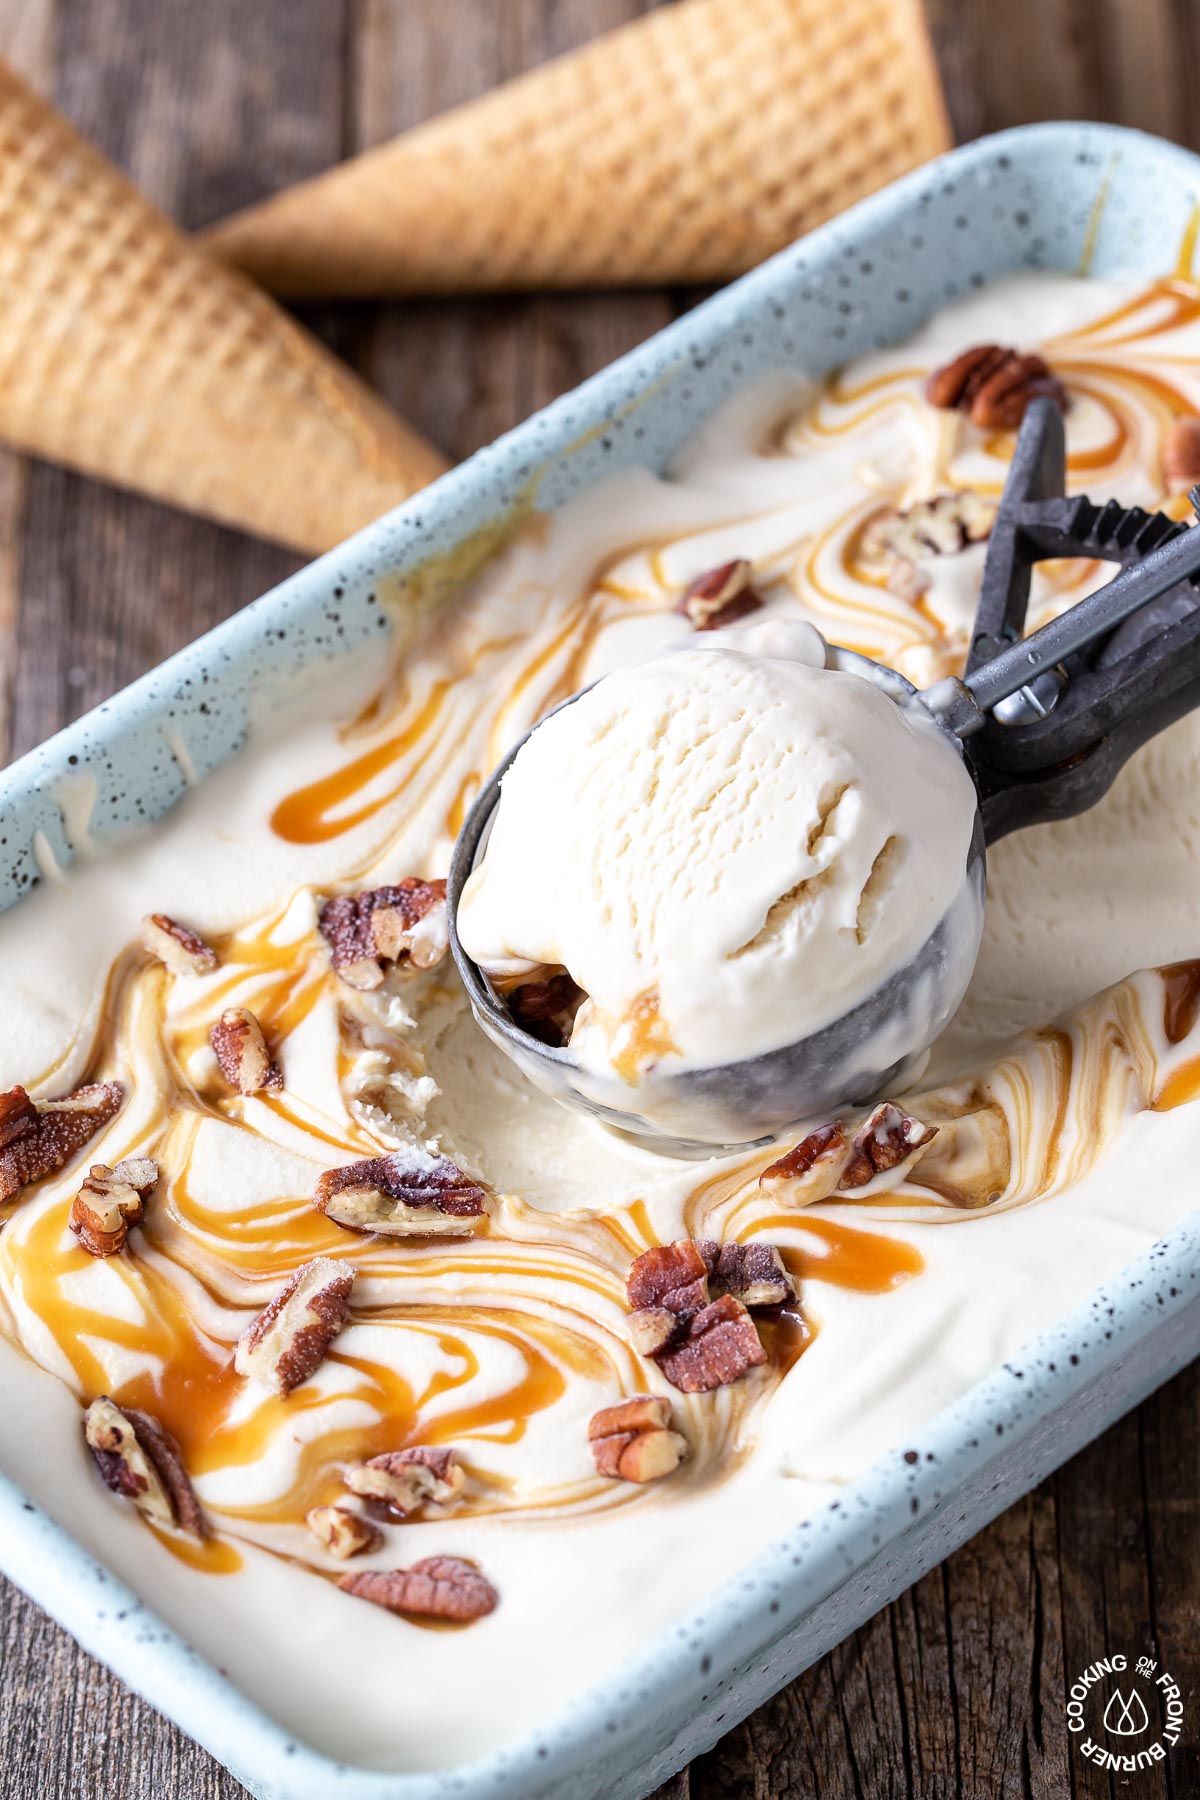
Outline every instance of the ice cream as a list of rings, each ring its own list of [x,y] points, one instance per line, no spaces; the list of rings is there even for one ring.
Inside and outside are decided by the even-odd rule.
[[[4,1202],[0,1238],[0,1465],[194,1646],[293,1732],[355,1766],[435,1770],[511,1743],[707,1599],[710,1591],[1076,1304],[1188,1214],[1200,1135],[1200,968],[1200,855],[1195,818],[1200,718],[1149,743],[1091,814],[1007,838],[989,855],[989,905],[977,975],[907,1109],[939,1127],[925,1151],[848,1190],[840,1155],[783,1187],[759,1179],[793,1142],[691,1165],[637,1149],[540,1095],[478,1029],[446,962],[416,973],[405,941],[432,952],[424,907],[477,786],[535,721],[593,679],[678,641],[680,595],[705,569],[747,557],[767,620],[803,621],[925,683],[961,665],[984,545],[919,553],[904,597],[862,537],[871,519],[952,487],[996,494],[1013,441],[922,400],[927,370],[981,340],[1039,346],[1069,386],[1073,486],[1129,504],[1163,504],[1162,448],[1174,416],[1200,413],[1200,291],[1173,280],[1139,287],[1027,274],[951,306],[911,342],[843,369],[825,384],[742,395],[662,476],[628,471],[525,533],[407,646],[382,695],[377,657],[307,691],[156,828],[87,854],[91,778],[82,767],[56,794],[85,853],[64,872],[44,842],[39,888],[0,920],[0,1093],[22,1083],[39,1104],[81,1085],[122,1083],[122,1101],[81,1152]],[[717,1389],[683,1393],[633,1340],[627,1283],[636,1257],[677,1240],[779,1248],[797,1304],[757,1324],[765,1360]],[[201,1543],[150,1523],[103,1484],[83,1440],[83,1408],[99,1396],[154,1417],[175,1439],[211,1535]],[[300,1273],[327,1258],[356,1278],[315,1370],[287,1393],[238,1369],[237,1346]],[[306,1518],[354,1502],[368,1463],[416,1447],[456,1450],[466,1484],[380,1526],[380,1545],[341,1564]],[[393,1185],[456,1196],[461,1235],[366,1236],[315,1203],[327,1173],[398,1152]],[[498,1601],[456,1631],[434,1631],[338,1588],[346,1568],[383,1574],[438,1555],[475,1561]],[[596,1416],[642,1393],[668,1402],[688,1458],[646,1485],[601,1473],[588,1431]],[[160,1176],[117,1253],[94,1258],[68,1223],[88,1167],[153,1158]],[[243,1093],[221,1075],[210,1034],[232,1008],[256,1017],[283,1082]],[[141,947],[147,912],[181,921],[213,950],[181,949],[183,973]],[[1048,566],[1034,580],[1031,624],[1077,597],[1097,569]],[[317,917],[330,898],[355,900],[343,966],[360,986],[340,974]],[[341,1216],[384,1203],[357,1188]]]
[[[468,955],[508,986],[551,965],[565,969],[584,994],[569,1042],[584,1069],[635,1091],[615,1098],[651,1119],[664,1083],[681,1070],[735,1064],[809,1037],[854,1008],[912,962],[963,894],[976,809],[974,789],[956,746],[917,704],[902,705],[861,674],[826,666],[826,645],[810,626],[774,620],[696,634],[683,645],[608,676],[535,729],[508,770],[484,856],[466,885],[458,911],[459,934]],[[966,904],[949,989],[939,986],[929,1037],[960,1000],[978,940],[979,908]],[[800,1092],[790,1117],[803,1117],[807,1098]],[[743,1120],[743,1139],[762,1128]]]

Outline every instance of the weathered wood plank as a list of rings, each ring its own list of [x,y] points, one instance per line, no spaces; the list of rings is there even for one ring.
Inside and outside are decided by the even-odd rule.
[[[341,0],[292,0],[267,8],[213,0],[201,9],[176,0],[138,9],[136,23],[120,0],[71,0],[58,11],[23,0],[2,0],[0,45],[72,118],[169,210],[189,224],[252,197],[245,180],[264,171],[269,186],[312,172],[342,152]],[[8,457],[0,468],[0,708],[11,700],[11,730],[0,716],[0,753],[25,749],[289,573],[298,559],[284,551],[49,467]],[[66,1635],[5,1583],[0,1602],[0,1756],[4,1793],[14,1796],[182,1796],[232,1800],[245,1792],[217,1763],[81,1652]]]
[[[238,196],[239,171],[270,166],[274,181],[294,179],[336,157],[341,150],[340,4],[311,0],[269,10],[225,0],[198,10],[178,0],[142,10],[135,31],[120,0],[77,0],[62,8],[57,31],[56,78],[48,84],[65,113],[183,223],[192,223]],[[298,567],[294,554],[42,464],[29,468],[23,549],[22,602],[17,628],[11,746],[19,753]]]
[[[7,761],[12,752],[17,652],[17,638],[23,554],[24,520],[28,481],[28,460],[16,453],[0,447],[0,765]],[[56,17],[55,0],[2,0],[0,7],[0,53],[24,78],[43,89],[52,82]]]
[[[1159,133],[1194,148],[1200,146],[1200,123],[1194,103],[1200,64],[1200,12],[1185,0],[1010,0],[1000,9],[984,0],[926,0],[956,132],[960,139],[1040,119],[1079,118],[1105,120]]]
[[[669,297],[650,294],[482,299],[455,303],[419,303],[375,309],[360,350],[364,372],[402,414],[421,427],[453,457],[461,459],[669,321],[674,312]],[[407,0],[367,0],[363,32],[357,43],[355,95],[349,107],[356,148],[366,149],[513,76],[649,9],[654,0],[574,0],[552,5],[543,0]]]

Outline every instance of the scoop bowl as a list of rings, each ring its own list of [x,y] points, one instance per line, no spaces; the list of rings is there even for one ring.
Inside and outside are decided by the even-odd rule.
[[[677,1157],[698,1158],[765,1145],[791,1126],[818,1121],[844,1104],[870,1101],[883,1089],[914,1078],[926,1050],[947,1023],[964,995],[976,960],[983,924],[985,865],[984,834],[978,811],[961,881],[953,902],[916,956],[851,1009],[814,1033],[751,1058],[707,1067],[660,1068],[642,1072],[636,1087],[583,1067],[568,1047],[549,1046],[520,1028],[485,972],[465,952],[457,931],[458,906],[466,881],[485,850],[504,776],[525,741],[524,737],[507,755],[480,792],[458,835],[447,884],[450,948],[478,1026],[541,1091],[647,1147]],[[830,646],[830,666],[863,675],[902,705],[921,704],[920,695],[903,677],[863,656]],[[947,729],[946,736],[961,755],[959,740]]]

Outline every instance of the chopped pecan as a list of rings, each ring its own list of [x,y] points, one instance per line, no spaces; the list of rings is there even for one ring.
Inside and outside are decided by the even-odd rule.
[[[795,1294],[776,1248],[763,1244],[720,1246],[708,1240],[680,1240],[642,1253],[631,1266],[627,1280],[631,1342],[640,1353],[652,1357],[671,1383],[685,1391],[703,1391],[730,1382],[767,1359],[746,1303],[757,1306],[779,1306]],[[710,1299],[710,1281],[718,1288],[719,1298]]]
[[[21,1140],[36,1134],[38,1125],[38,1113],[37,1108],[23,1087],[19,1086],[0,1096],[0,1153]]]
[[[937,1129],[905,1114],[901,1108],[890,1102],[883,1102],[874,1108],[852,1137],[849,1159],[838,1181],[839,1190],[858,1188],[864,1185],[876,1175],[894,1168],[924,1148],[937,1133]]]
[[[331,1343],[345,1325],[355,1276],[353,1270],[328,1257],[318,1257],[303,1265],[241,1335],[233,1358],[237,1372],[285,1395],[311,1378],[322,1362]]]
[[[705,631],[728,626],[760,609],[765,603],[751,585],[752,565],[748,559],[738,558],[708,570],[690,584],[681,598],[677,610],[690,621],[697,630]]]
[[[668,1380],[682,1392],[706,1392],[736,1381],[753,1368],[766,1362],[767,1356],[750,1315],[741,1302],[728,1293],[687,1317],[679,1337],[656,1357],[659,1367]]]
[[[814,1130],[782,1157],[768,1166],[759,1177],[759,1186],[770,1190],[786,1188],[812,1177],[814,1186],[821,1185],[828,1191],[834,1187],[850,1156],[850,1147],[841,1123],[835,1121]]]
[[[632,1309],[659,1307],[676,1314],[696,1310],[708,1300],[707,1280],[716,1266],[719,1246],[703,1241],[685,1239],[652,1248],[640,1254],[631,1265],[627,1278],[627,1296]]]
[[[959,553],[969,545],[988,537],[995,520],[996,507],[970,489],[931,496],[903,510],[890,509],[876,515],[863,533],[863,548],[870,554],[893,554],[912,559],[927,554],[942,555]]]
[[[318,926],[329,946],[333,968],[344,982],[367,992],[382,984],[389,966],[407,967],[419,972],[440,962],[448,947],[445,881],[407,877],[398,884],[334,898],[322,906]]]
[[[306,1515],[306,1523],[310,1531],[330,1554],[341,1560],[380,1549],[384,1541],[384,1533],[362,1514],[342,1506],[330,1505],[310,1509]]]
[[[526,982],[512,990],[506,997],[508,1008],[518,1027],[539,1041],[553,1047],[563,1047],[570,1038],[577,1012],[586,995],[566,970],[544,979]]]
[[[878,1174],[891,1169],[923,1151],[939,1129],[910,1116],[892,1102],[878,1104],[848,1139],[843,1124],[835,1121],[812,1132],[783,1157],[767,1167],[758,1178],[760,1186],[774,1191],[801,1188],[799,1196],[812,1202],[833,1193],[861,1187]]]
[[[214,949],[190,928],[162,913],[150,913],[142,920],[142,939],[144,947],[172,973],[178,975],[203,975],[219,967],[219,958]]]
[[[679,1329],[679,1315],[663,1307],[653,1306],[633,1310],[629,1317],[629,1338],[634,1349],[643,1356],[652,1357],[667,1346]]]
[[[243,1095],[249,1096],[266,1089],[280,1089],[283,1084],[281,1071],[270,1055],[261,1026],[253,1013],[242,1007],[228,1007],[210,1030],[210,1041],[222,1074],[228,1083]]]
[[[1015,351],[997,344],[981,344],[967,349],[954,359],[932,371],[925,382],[925,399],[934,407],[945,410],[960,410],[969,412],[977,393],[996,371],[1000,369]]]
[[[83,1247],[94,1256],[103,1257],[119,1252],[124,1245],[129,1227],[142,1221],[145,1201],[157,1185],[159,1174],[157,1164],[145,1157],[122,1161],[112,1168],[102,1164],[93,1165],[72,1205],[69,1217],[69,1228],[78,1236]]]
[[[590,1422],[588,1434],[596,1467],[601,1475],[640,1484],[661,1478],[673,1472],[690,1454],[687,1440],[671,1428],[672,1410],[670,1402],[663,1397],[640,1395],[595,1413]]]
[[[146,1157],[125,1158],[117,1164],[113,1171],[116,1177],[133,1187],[143,1201],[150,1197],[157,1185],[160,1178],[159,1165],[153,1159]]]
[[[415,1446],[406,1450],[378,1455],[347,1470],[346,1483],[352,1492],[363,1498],[381,1502],[402,1519],[425,1505],[445,1506],[462,1491],[466,1477],[452,1447]]]
[[[470,1235],[484,1210],[485,1191],[449,1159],[410,1145],[384,1156],[325,1171],[318,1182],[315,1199],[318,1209],[347,1229],[391,1235]]]
[[[84,1417],[85,1439],[105,1483],[112,1491],[133,1501],[146,1518],[159,1525],[174,1526],[187,1533],[201,1538],[207,1535],[205,1519],[188,1478],[177,1444],[159,1423],[147,1413],[130,1408],[121,1409],[106,1395],[93,1400]]]
[[[124,1100],[124,1088],[119,1081],[87,1085],[60,1099],[37,1103],[35,1121],[29,1118],[30,1099],[23,1088],[13,1088],[0,1103],[0,1202],[10,1199],[25,1186],[59,1170],[116,1114]]]
[[[768,1308],[782,1305],[795,1297],[794,1284],[784,1265],[780,1251],[773,1245],[761,1242],[731,1243],[722,1246],[713,1280],[716,1291],[732,1295],[748,1308]]]
[[[929,556],[956,554],[989,535],[995,520],[995,506],[972,491],[967,489],[932,496],[903,510],[889,509],[875,515],[862,534],[863,554],[884,559],[887,585],[902,598],[916,600],[928,585],[928,579],[917,564]]]
[[[492,1612],[498,1603],[498,1594],[474,1564],[452,1556],[434,1556],[417,1561],[409,1570],[349,1572],[338,1580],[342,1590],[401,1615],[441,1618],[460,1623],[470,1622]]]
[[[975,346],[931,373],[925,385],[925,397],[934,407],[965,412],[974,424],[985,430],[1012,429],[1020,424],[1029,401],[1036,395],[1048,395],[1064,408],[1067,403],[1066,391],[1047,363],[1037,354],[1022,354],[1010,347],[988,344]]]
[[[1170,493],[1185,493],[1200,480],[1200,417],[1192,414],[1176,418],[1166,433],[1162,446],[1161,461],[1164,484]]]

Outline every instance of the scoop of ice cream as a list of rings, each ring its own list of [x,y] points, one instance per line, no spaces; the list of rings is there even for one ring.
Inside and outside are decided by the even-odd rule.
[[[587,997],[574,1022],[570,1045],[583,1066],[634,1083],[651,1068],[708,1068],[754,1057],[811,1034],[867,997],[920,950],[962,889],[975,815],[975,792],[957,750],[917,705],[902,706],[863,676],[826,667],[826,644],[810,626],[772,621],[711,634],[607,677],[534,730],[504,778],[491,836],[459,903],[458,930],[467,954],[502,983],[543,964],[566,969]]]

